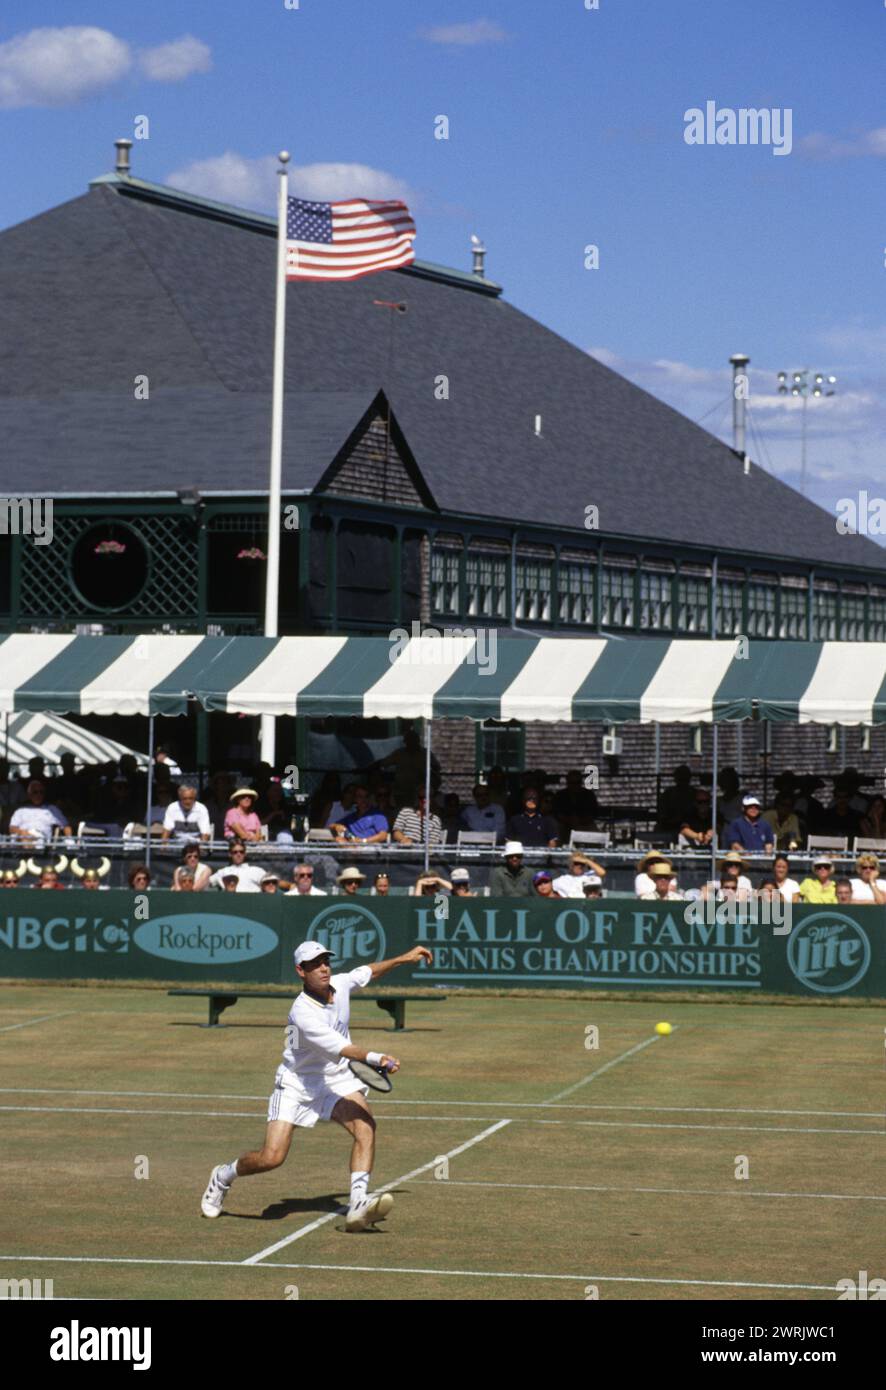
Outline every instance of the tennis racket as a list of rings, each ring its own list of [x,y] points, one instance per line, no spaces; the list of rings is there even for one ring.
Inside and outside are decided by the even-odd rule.
[[[390,1075],[384,1067],[376,1067],[366,1062],[355,1060],[349,1060],[349,1066],[354,1075],[362,1082],[372,1089],[382,1092],[390,1092],[393,1084]]]

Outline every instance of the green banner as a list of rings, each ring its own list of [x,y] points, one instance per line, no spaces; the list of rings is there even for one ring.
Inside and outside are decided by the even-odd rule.
[[[886,997],[886,908],[875,906],[794,906],[789,920],[764,920],[767,904],[656,903],[625,899],[540,901],[527,899],[297,898],[285,896],[212,894],[183,895],[161,890],[139,896],[123,890],[54,892],[10,889],[0,899],[0,977],[44,979],[132,979],[277,984],[294,982],[292,951],[299,942],[310,938],[333,950],[341,970],[400,954],[419,942],[433,950],[433,962],[404,969],[390,982],[417,987],[696,989],[819,996]]]

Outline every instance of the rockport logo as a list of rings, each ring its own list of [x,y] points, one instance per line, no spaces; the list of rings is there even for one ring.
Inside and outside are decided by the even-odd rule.
[[[788,962],[796,978],[809,989],[823,993],[845,992],[859,982],[867,972],[872,957],[868,938],[860,926],[849,917],[829,911],[823,911],[807,918],[794,930],[788,941]]]
[[[151,1328],[81,1327],[78,1320],[72,1320],[69,1327],[55,1327],[51,1331],[50,1358],[55,1361],[131,1361],[135,1371],[150,1369],[151,1364]]]
[[[254,959],[266,955],[278,946],[278,935],[273,929],[255,921],[218,914],[195,915],[183,914],[166,919],[158,919],[141,924],[133,933],[133,941],[139,949],[162,959],[193,963],[229,963]]]

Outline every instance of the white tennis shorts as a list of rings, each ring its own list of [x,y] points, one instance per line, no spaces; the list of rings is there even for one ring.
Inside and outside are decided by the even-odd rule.
[[[368,1095],[368,1088],[354,1076],[350,1074],[321,1089],[306,1100],[300,1090],[277,1079],[274,1090],[269,1098],[268,1121],[283,1121],[298,1127],[313,1128],[318,1121],[330,1121],[334,1107],[342,1097],[356,1093]]]

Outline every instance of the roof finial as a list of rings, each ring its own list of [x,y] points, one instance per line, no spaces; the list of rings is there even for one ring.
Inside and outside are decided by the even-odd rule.
[[[125,177],[129,177],[131,172],[130,165],[130,156],[129,152],[133,142],[127,138],[120,138],[115,140],[116,156],[116,161],[115,172],[119,175]]]
[[[485,279],[485,264],[486,248],[479,237],[472,234],[471,239],[473,254],[473,274]]]

